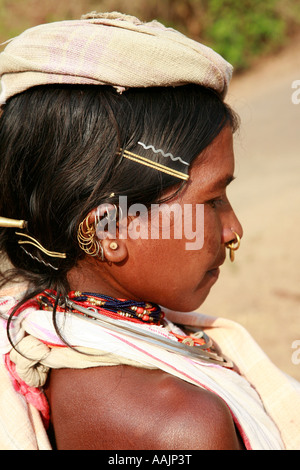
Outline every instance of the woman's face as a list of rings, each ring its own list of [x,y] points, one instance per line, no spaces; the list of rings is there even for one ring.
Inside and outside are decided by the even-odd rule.
[[[191,167],[189,181],[179,195],[167,203],[169,209],[173,206],[176,210],[176,215],[171,214],[171,236],[164,232],[165,238],[157,237],[157,227],[158,215],[153,211],[148,219],[148,238],[142,236],[138,238],[131,235],[141,229],[144,220],[140,217],[139,228],[129,225],[129,237],[120,243],[126,243],[127,257],[124,262],[112,265],[108,268],[115,295],[124,298],[139,299],[156,303],[173,310],[188,311],[198,308],[205,299],[219,275],[219,266],[225,261],[225,244],[235,238],[233,231],[242,236],[242,228],[232,209],[226,195],[226,188],[233,178],[234,168],[233,142],[231,129],[227,126]],[[195,236],[194,240],[190,239],[193,231]],[[163,217],[164,223],[169,218]],[[178,229],[182,224],[182,230]]]
[[[227,126],[219,135],[191,165],[190,178],[178,195],[163,206],[159,206],[163,214],[161,218],[155,209],[137,217],[132,217],[125,237],[119,237],[115,240],[117,244],[117,250],[110,250],[109,245],[112,240],[101,240],[107,262],[103,262],[88,256],[80,267],[69,274],[70,289],[97,292],[115,297],[153,302],[172,310],[189,311],[198,308],[204,301],[219,275],[219,268],[225,259],[225,244],[235,238],[234,231],[242,237],[242,228],[232,209],[226,195],[226,188],[233,178],[234,168],[233,139],[231,129]]]

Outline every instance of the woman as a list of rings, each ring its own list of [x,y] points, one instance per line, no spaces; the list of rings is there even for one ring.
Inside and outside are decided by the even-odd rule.
[[[233,134],[237,126],[237,116],[223,101],[232,70],[230,65],[214,52],[155,22],[144,24],[135,18],[114,13],[85,16],[81,21],[61,22],[32,28],[10,42],[0,57],[2,79],[0,144],[1,160],[1,248],[14,268],[3,272],[1,350],[2,354],[1,381],[4,392],[0,411],[4,429],[0,438],[2,448],[49,449],[275,449],[292,448],[298,445],[294,432],[298,425],[288,410],[291,398],[299,406],[299,393],[265,358],[242,329],[192,312],[200,306],[217,280],[228,247],[232,261],[242,236],[242,228],[227,199],[226,188],[234,177]],[[269,385],[280,382],[288,398],[279,405],[261,385],[261,378],[244,361],[243,346],[236,352],[231,341],[232,330],[260,361],[258,369],[271,371]],[[13,407],[16,417],[6,414]]]

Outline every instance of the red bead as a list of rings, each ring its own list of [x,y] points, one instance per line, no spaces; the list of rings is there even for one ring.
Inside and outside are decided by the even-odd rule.
[[[142,314],[144,312],[144,308],[140,307],[137,307],[136,312],[138,314]]]
[[[148,321],[149,320],[149,316],[148,315],[144,315],[142,318],[143,321]]]

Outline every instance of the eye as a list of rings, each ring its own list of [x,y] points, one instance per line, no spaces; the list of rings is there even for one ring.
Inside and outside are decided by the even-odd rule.
[[[205,203],[207,204],[214,209],[216,209],[228,203],[226,197],[217,197],[219,198],[215,198],[208,201]]]

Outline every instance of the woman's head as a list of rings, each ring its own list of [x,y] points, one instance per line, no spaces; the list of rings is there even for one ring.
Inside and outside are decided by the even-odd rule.
[[[177,178],[119,156],[121,148],[157,161],[171,168],[178,163],[160,153],[153,155],[153,150],[141,148],[138,142],[144,142],[149,146],[168,152],[190,164],[215,138],[227,124],[234,129],[236,125],[236,116],[223,102],[216,92],[195,85],[173,88],[131,89],[120,95],[113,88],[92,86],[68,86],[43,86],[30,89],[10,99],[4,108],[0,123],[0,144],[2,189],[0,199],[0,212],[2,216],[26,220],[28,224],[28,233],[36,238],[48,250],[66,253],[67,259],[51,259],[39,250],[29,245],[18,245],[19,236],[10,229],[3,229],[1,236],[1,249],[7,253],[14,266],[22,270],[34,283],[44,287],[66,287],[67,272],[85,255],[78,246],[77,233],[79,224],[91,210],[102,204],[118,202],[119,196],[126,196],[128,204],[140,203],[147,207],[163,198],[166,191],[172,188],[170,195],[186,183]]]
[[[2,185],[0,200],[0,216],[28,221],[26,230],[2,229],[0,235],[0,249],[6,252],[15,269],[13,276],[22,274],[36,291],[51,287],[64,294],[74,282],[74,273],[94,254],[107,247],[107,239],[91,247],[89,226],[95,221],[96,208],[118,203],[120,197],[126,197],[127,207],[137,203],[148,208],[154,203],[172,199],[191,185],[190,177],[196,159],[212,169],[212,164],[207,163],[205,152],[225,129],[235,130],[237,122],[235,114],[223,102],[232,73],[232,66],[214,51],[157,22],[144,23],[136,18],[116,13],[93,14],[78,20],[45,24],[30,29],[8,42],[0,58],[1,93],[0,102],[3,106],[0,124],[0,170]],[[127,270],[115,271],[115,267],[131,267],[124,258],[129,246],[122,244],[107,263],[99,260],[92,263],[93,273],[100,271],[100,279],[112,280],[113,275],[130,278]],[[192,184],[200,186],[205,175]],[[121,282],[122,278],[114,280],[116,285]]]

